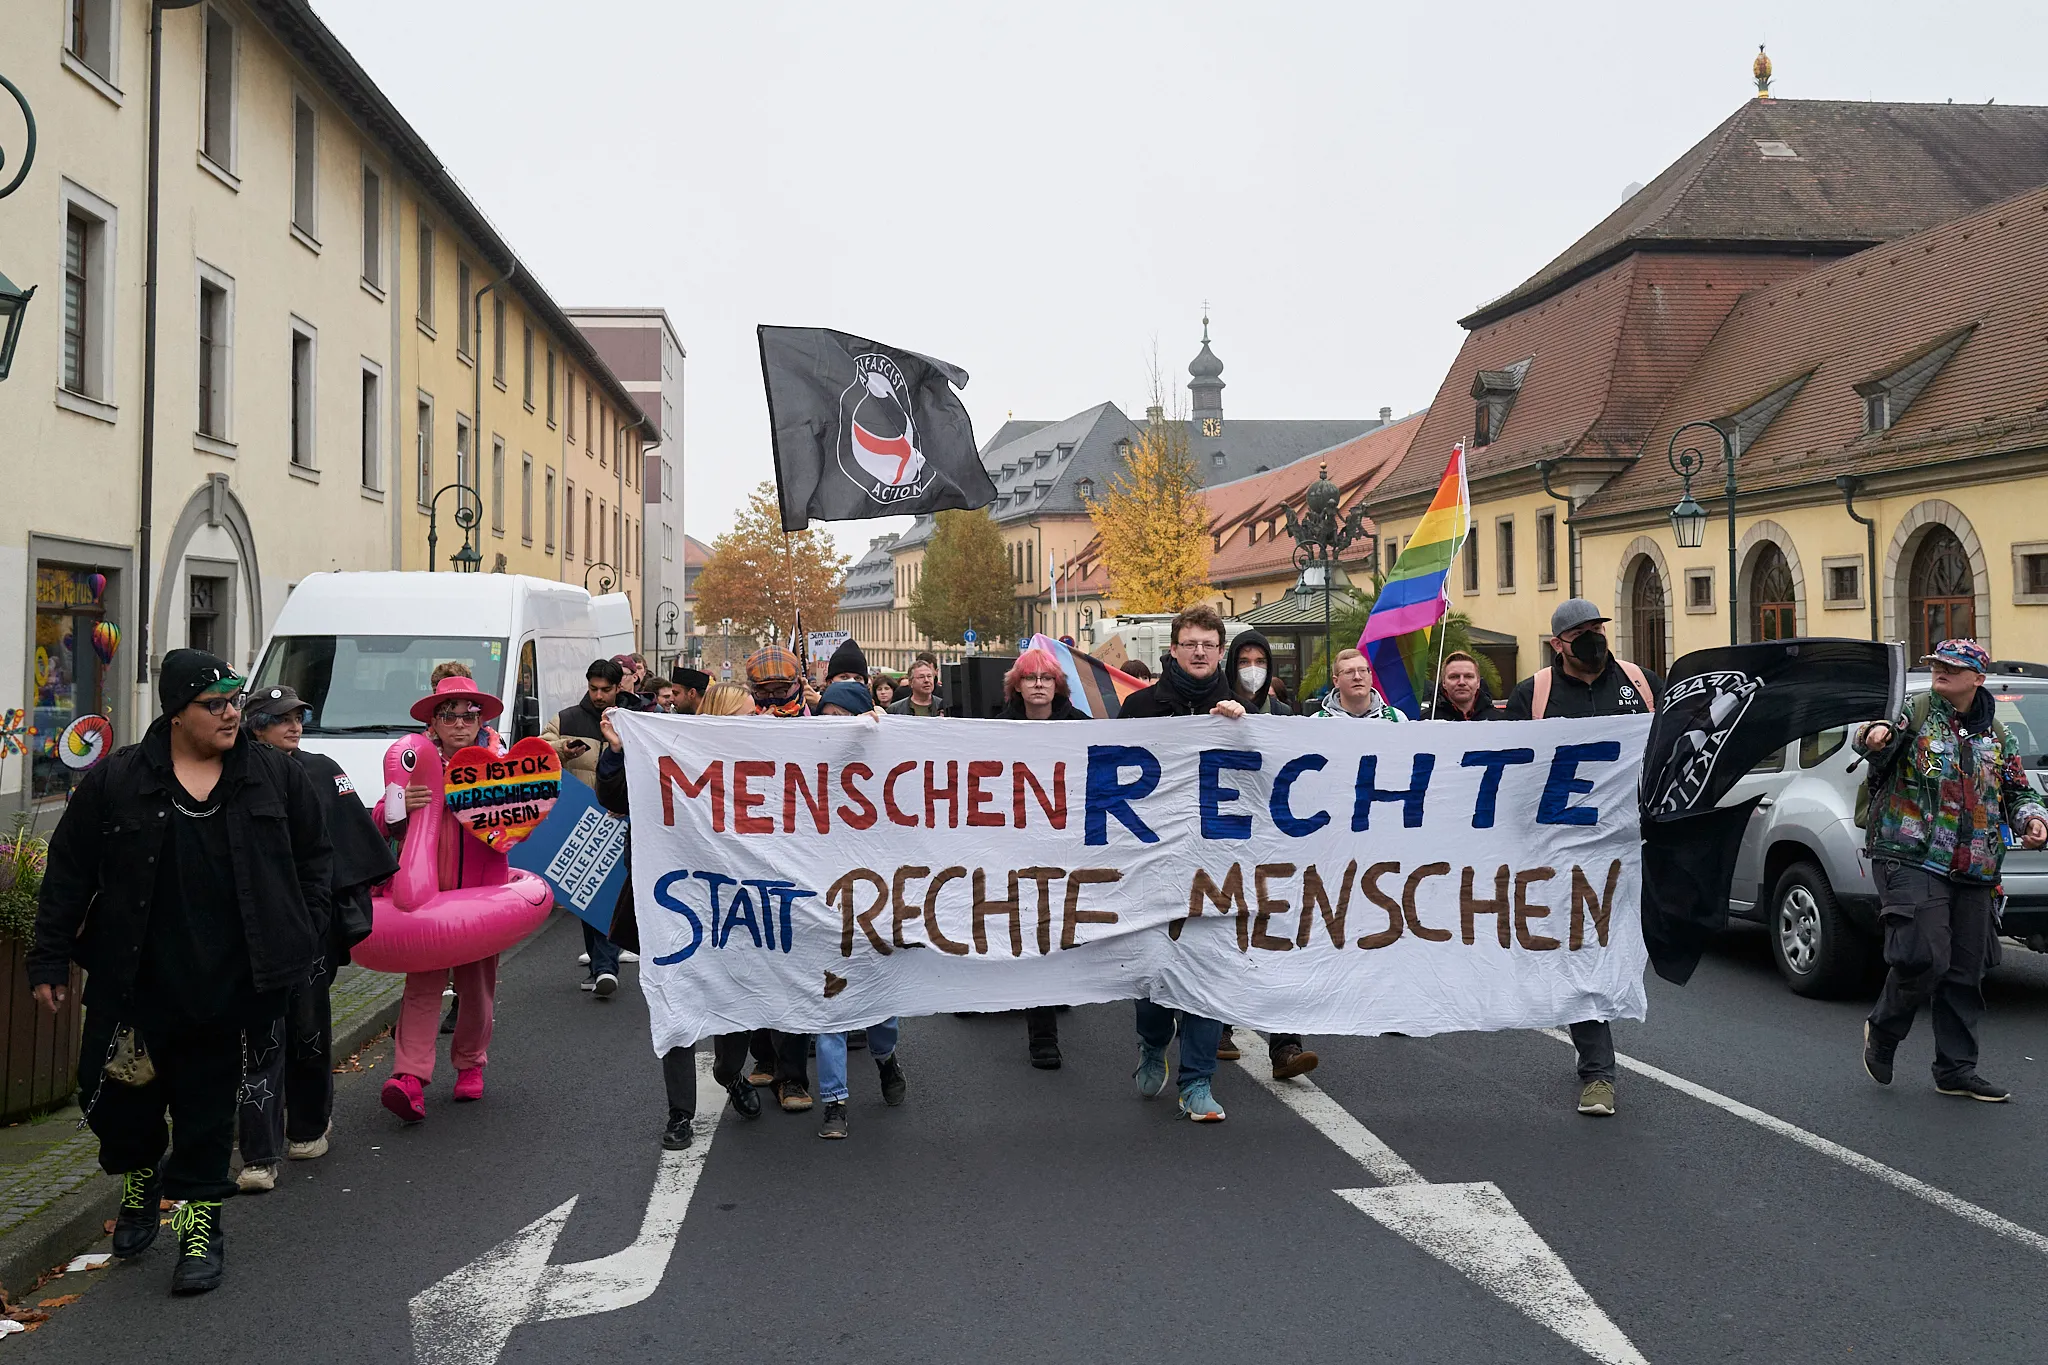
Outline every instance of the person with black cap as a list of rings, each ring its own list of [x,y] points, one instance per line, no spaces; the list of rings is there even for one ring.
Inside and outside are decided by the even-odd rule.
[[[677,665],[672,669],[670,679],[675,687],[673,711],[679,714],[696,714],[711,680],[707,672],[694,668]]]
[[[241,1033],[283,1015],[287,989],[307,980],[326,932],[333,859],[319,795],[306,771],[280,752],[252,743],[241,729],[241,679],[224,661],[201,651],[181,648],[166,654],[157,677],[161,713],[137,744],[121,748],[81,780],[51,839],[27,974],[37,1000],[53,1012],[62,1005],[73,963],[88,971],[79,1070],[81,1108],[100,1141],[101,1168],[124,1181],[111,1249],[123,1258],[142,1254],[159,1232],[161,1198],[184,1201],[171,1222],[179,1243],[172,1292],[195,1294],[217,1288],[224,1270],[221,1202],[237,1188],[230,1172],[242,1071]]]
[[[347,773],[331,758],[300,747],[312,711],[291,687],[279,685],[254,692],[244,709],[244,729],[260,743],[285,754],[305,770],[321,800],[334,853],[329,922],[324,948],[307,980],[288,988],[285,1013],[267,1029],[248,1030],[238,1138],[243,1167],[236,1180],[242,1194],[274,1190],[281,1158],[310,1161],[328,1151],[333,1103],[330,989],[339,968],[350,963],[350,950],[373,930],[371,888],[396,874],[397,864]]]
[[[1613,655],[1605,629],[1608,619],[1592,601],[1572,597],[1552,612],[1550,644],[1555,655],[1555,663],[1516,685],[1506,705],[1503,719],[1588,718],[1651,713],[1661,701],[1665,684],[1660,676]],[[1575,1022],[1569,1030],[1577,1052],[1581,1090],[1577,1112],[1591,1117],[1614,1115],[1616,1066],[1610,1023],[1603,1020]]]

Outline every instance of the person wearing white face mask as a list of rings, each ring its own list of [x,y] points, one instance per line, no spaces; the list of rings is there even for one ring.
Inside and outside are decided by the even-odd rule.
[[[1272,695],[1271,652],[1268,642],[1257,630],[1246,629],[1232,643],[1225,671],[1232,695],[1244,707],[1247,714],[1293,715],[1293,709]]]

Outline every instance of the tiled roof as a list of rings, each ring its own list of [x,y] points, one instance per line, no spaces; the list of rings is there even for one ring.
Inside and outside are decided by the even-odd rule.
[[[847,571],[842,582],[842,593],[837,605],[840,611],[850,611],[893,606],[895,589],[892,552],[899,538],[896,534],[884,534],[871,540],[869,548]]]
[[[1602,270],[1633,249],[1711,250],[1791,248],[1834,255],[1908,235],[2048,181],[2048,107],[1772,99],[1749,101],[1657,177],[1524,283],[1463,319],[1467,328],[1483,326]]]
[[[1639,460],[1588,501],[1579,515],[1587,518],[1665,508],[1677,501],[1680,483],[1663,458],[1673,431],[1685,420],[1726,418],[1802,374],[1811,377],[1738,459],[1739,478],[1745,494],[1829,481],[1844,469],[1868,475],[1965,456],[2048,446],[2048,196],[2046,186],[1914,236],[1864,251],[1742,299],[1647,433]],[[1971,326],[1972,332],[1887,431],[1866,435],[1859,383],[1894,373],[1938,343]],[[1708,484],[1719,488],[1718,451]]]
[[[1634,454],[1664,398],[1683,377],[1743,292],[1806,272],[1809,261],[1771,254],[1634,254],[1542,301],[1469,333],[1410,447],[1414,453],[1378,489],[1382,499],[1434,490],[1453,443],[1468,442],[1468,475],[1476,481],[1541,459],[1580,456],[1623,459]],[[1507,369],[1526,359],[1530,362],[1505,422],[1489,445],[1473,447],[1474,382],[1480,371]]]
[[[1286,533],[1282,507],[1291,504],[1300,515],[1306,491],[1326,463],[1329,477],[1340,489],[1340,511],[1346,513],[1398,466],[1427,415],[1420,412],[1319,453],[1303,457],[1279,469],[1209,489],[1205,494],[1211,513],[1210,530],[1220,547],[1210,557],[1210,582],[1220,585],[1292,571],[1294,542]],[[1372,542],[1361,540],[1348,554],[1363,561]]]
[[[701,568],[708,562],[711,556],[710,547],[692,536],[685,534],[683,538],[683,560],[686,568]]]

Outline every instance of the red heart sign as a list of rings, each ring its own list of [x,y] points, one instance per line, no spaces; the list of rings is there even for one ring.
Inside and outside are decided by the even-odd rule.
[[[503,755],[475,745],[457,752],[446,766],[445,795],[447,806],[467,831],[496,852],[505,853],[528,836],[548,816],[560,794],[561,771],[559,761],[550,744],[535,736],[515,742]]]

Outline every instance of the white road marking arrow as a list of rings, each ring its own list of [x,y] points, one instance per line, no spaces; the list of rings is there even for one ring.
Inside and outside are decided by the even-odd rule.
[[[488,1365],[498,1359],[514,1330],[522,1324],[571,1318],[630,1307],[653,1295],[663,1277],[726,1104],[725,1090],[712,1080],[709,1050],[696,1056],[699,1094],[718,1097],[694,1119],[695,1141],[682,1152],[663,1152],[638,1237],[627,1247],[608,1256],[572,1264],[552,1265],[548,1259],[578,1200],[574,1196],[416,1296],[409,1302],[414,1352],[419,1365]]]
[[[1467,1277],[1596,1360],[1612,1365],[1648,1365],[1638,1351],[1577,1281],[1568,1268],[1493,1183],[1432,1184],[1332,1098],[1305,1079],[1276,1082],[1253,1056],[1260,1049],[1250,1049],[1238,1064],[1261,1086],[1313,1125],[1382,1184],[1376,1188],[1339,1189],[1333,1192],[1390,1230]]]

